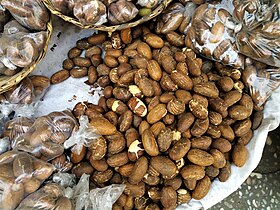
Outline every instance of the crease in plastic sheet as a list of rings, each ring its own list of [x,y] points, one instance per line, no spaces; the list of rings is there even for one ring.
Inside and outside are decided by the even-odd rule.
[[[210,191],[206,197],[199,201],[194,200],[192,199],[188,204],[182,205],[177,208],[179,210],[192,210],[207,209],[216,204],[238,189],[238,188],[247,178],[256,167],[260,161],[268,132],[277,128],[280,122],[280,88],[278,88],[272,95],[266,104],[264,111],[264,119],[260,127],[254,132],[254,136],[250,143],[246,146],[249,151],[247,163],[241,168],[238,168],[232,165],[232,173],[227,182],[223,183],[216,180],[212,183]],[[69,79],[60,84],[51,86],[44,98],[44,102],[38,107],[38,116],[50,113],[48,112],[63,110],[67,108],[73,109],[76,103],[86,101],[96,104],[99,98],[100,90],[95,91],[93,95],[88,85],[84,84],[86,78],[78,79],[69,78]],[[67,58],[67,53],[75,44],[73,40],[77,40],[88,36],[95,32],[91,30],[86,30],[82,31],[78,28],[68,23],[62,22],[59,18],[54,18],[54,32],[51,41],[50,48],[56,45],[55,49],[53,51],[49,50],[45,58],[38,66],[34,74],[40,74],[50,76],[55,72],[61,69],[62,61]],[[74,94],[76,96],[75,100],[72,100]],[[58,37],[59,31],[62,34]]]

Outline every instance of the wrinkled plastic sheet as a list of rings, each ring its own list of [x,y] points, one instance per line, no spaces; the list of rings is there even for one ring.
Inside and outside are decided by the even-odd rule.
[[[222,183],[217,180],[213,181],[210,191],[206,197],[199,201],[192,199],[189,204],[179,206],[178,209],[181,210],[186,209],[191,210],[206,209],[216,204],[238,189],[238,188],[247,178],[250,174],[257,166],[260,161],[268,132],[277,128],[280,122],[280,88],[278,88],[272,95],[267,103],[266,103],[264,111],[264,119],[261,125],[254,133],[254,137],[247,146],[249,153],[247,162],[242,168],[238,168],[232,165],[232,172],[227,182]],[[44,98],[44,102],[39,105],[38,109],[37,116],[47,114],[53,111],[63,110],[67,108],[73,108],[76,103],[83,101],[88,101],[96,104],[102,91],[93,89],[83,83],[88,79],[86,78],[76,79],[70,78],[69,79],[59,84],[51,86]],[[62,22],[59,18],[54,18],[54,31],[49,48],[50,48],[45,58],[38,66],[34,74],[41,74],[46,76],[50,76],[55,72],[62,68],[62,62],[67,56],[67,52],[75,45],[75,41],[88,36],[94,32],[91,30],[82,30],[68,23]]]

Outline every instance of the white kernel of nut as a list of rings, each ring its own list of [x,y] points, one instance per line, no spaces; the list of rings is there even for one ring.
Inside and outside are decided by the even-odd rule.
[[[141,149],[138,145],[142,143],[138,140],[136,140],[132,142],[129,147],[128,152],[133,153],[135,153],[137,160],[138,158],[138,151],[142,151],[145,149]]]
[[[119,105],[119,100],[117,100],[113,102],[112,107],[112,111],[114,111],[114,113],[117,109]]]
[[[241,75],[241,73],[239,69],[235,69],[232,71],[232,75],[233,74]]]
[[[181,139],[181,132],[177,131],[172,131],[173,138],[172,136],[173,140],[177,140],[177,141]]]
[[[234,84],[234,88],[240,92],[241,94],[243,92],[241,88],[239,87],[239,83],[237,82],[235,83]]]
[[[188,193],[188,191],[184,189],[180,189],[176,191],[178,192],[177,193],[184,195]]]
[[[138,94],[141,94],[141,91],[137,85],[130,85],[129,88],[129,92],[134,96]]]
[[[135,110],[136,110],[141,106],[143,106],[145,108],[143,113],[141,114],[141,118],[142,117],[146,116],[147,112],[147,109],[145,105],[140,99],[136,98],[137,105],[136,103]]]
[[[184,166],[185,162],[185,161],[182,157],[181,159],[176,161],[176,165],[178,169],[180,169]]]
[[[146,179],[147,179],[149,175],[150,174],[146,173],[143,178]]]

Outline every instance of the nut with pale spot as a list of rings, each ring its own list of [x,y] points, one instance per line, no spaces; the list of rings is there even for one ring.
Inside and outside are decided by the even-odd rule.
[[[145,104],[138,98],[137,97],[133,97],[128,101],[128,105],[131,110],[137,115],[141,117],[143,117],[147,115],[147,108]]]
[[[181,101],[177,99],[172,99],[174,100],[169,101],[167,105],[167,109],[170,113],[174,115],[178,115],[184,112],[185,110],[185,103],[184,103]]]
[[[179,189],[175,192],[177,192],[177,203],[178,205],[182,204],[187,203],[191,200],[191,196],[189,192],[185,189]]]
[[[140,142],[140,141],[136,139],[136,140],[131,143],[128,150],[128,156],[131,161],[135,161],[140,157],[143,155],[145,150],[142,147],[142,142]]]

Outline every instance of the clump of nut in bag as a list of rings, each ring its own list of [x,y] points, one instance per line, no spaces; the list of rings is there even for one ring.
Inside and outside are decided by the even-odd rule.
[[[10,76],[15,74],[23,68],[30,66],[39,56],[45,46],[48,34],[46,30],[49,19],[49,14],[43,3],[39,0],[3,0],[0,4],[0,28],[1,36],[0,41],[1,45],[0,50],[0,74]]]
[[[184,35],[173,32],[158,36],[154,32],[155,26],[152,22],[149,27],[142,26],[113,33],[109,38],[105,33],[96,34],[77,41],[76,46],[69,51],[68,57],[63,63],[63,70],[59,71],[52,76],[51,83],[56,84],[67,79],[70,75],[75,78],[88,77],[86,84],[103,87],[103,94],[97,104],[78,103],[72,112],[77,119],[85,115],[89,117],[89,124],[100,137],[89,147],[84,149],[71,170],[78,178],[84,173],[90,174],[93,186],[102,187],[112,184],[126,184],[124,192],[113,206],[113,209],[164,209],[175,209],[177,205],[189,202],[190,198],[201,199],[206,196],[211,186],[211,181],[218,178],[222,183],[227,180],[231,172],[231,162],[238,167],[244,166],[248,153],[246,146],[253,137],[253,132],[261,123],[263,106],[257,106],[253,101],[249,93],[247,81],[242,80],[242,71],[198,57],[193,50],[184,48]],[[104,50],[104,59],[100,56]]]
[[[76,17],[82,24],[87,25],[93,25],[97,26],[105,24],[108,25],[117,25],[130,22],[136,19],[137,17],[140,18],[144,16],[150,15],[155,8],[161,3],[161,0],[140,0],[136,1],[118,0],[75,0],[50,0],[54,7],[58,10],[64,14]]]
[[[0,178],[1,182],[0,187],[1,191],[0,208],[7,210],[11,210],[15,209],[24,198],[30,194],[36,191],[45,180],[49,178],[54,170],[54,167],[50,164],[32,157],[32,156],[22,152],[10,151],[0,155],[0,168],[1,166]]]
[[[34,114],[36,110],[38,104],[50,85],[50,79],[44,76],[33,75],[24,79],[17,85],[13,87],[9,90],[2,94],[0,94],[0,154],[1,154],[7,151],[11,148],[11,141],[12,141],[26,132],[33,123],[33,121],[31,118]]]
[[[223,63],[227,65],[231,65],[238,68],[244,68],[244,55],[272,66],[280,67],[280,59],[279,30],[280,20],[279,1],[272,0],[268,1],[258,0],[247,0],[243,1],[237,0],[227,1],[225,3],[215,4],[209,3],[200,5],[194,12],[190,25],[186,32],[186,45],[190,47],[204,56]]]

